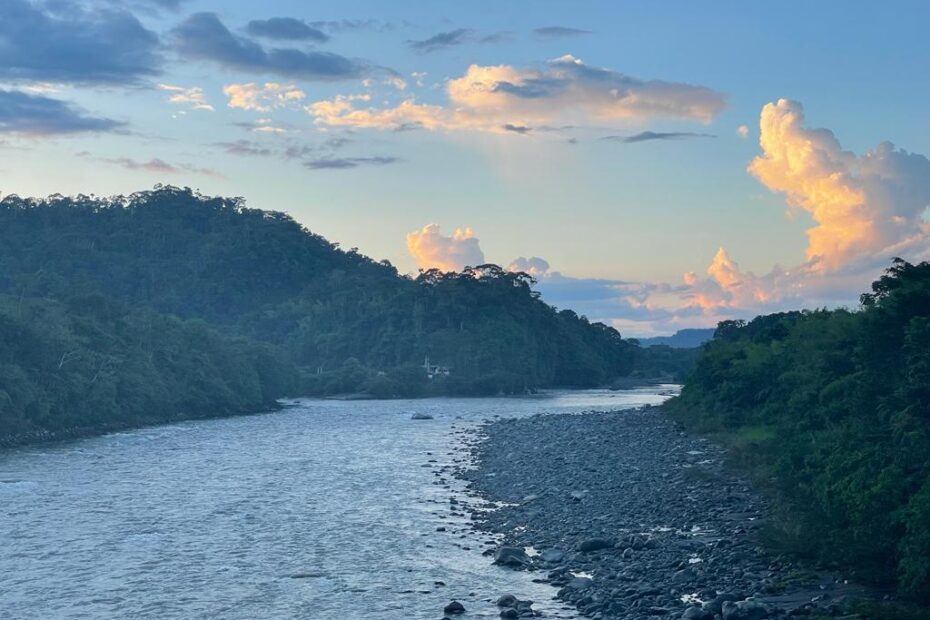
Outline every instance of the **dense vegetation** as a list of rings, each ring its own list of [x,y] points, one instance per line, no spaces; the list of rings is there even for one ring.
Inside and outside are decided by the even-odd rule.
[[[352,250],[346,251],[310,232],[285,214],[248,208],[242,200],[202,196],[187,189],[160,187],[127,197],[101,198],[88,196],[27,199],[9,195],[0,202],[0,374],[0,434],[51,431],[77,426],[133,423],[176,416],[257,410],[286,394],[365,393],[382,397],[454,394],[520,393],[545,386],[595,386],[631,372],[636,364],[659,372],[680,370],[681,361],[642,350],[613,329],[541,302],[529,276],[486,264],[458,273],[423,272],[416,279],[401,275],[386,261],[376,262]],[[428,355],[431,363],[452,369],[430,380],[422,365]]]
[[[807,311],[761,316],[749,322],[733,321],[720,323],[713,341],[707,343],[680,397],[668,405],[672,415],[695,430],[713,433],[733,447],[737,459],[772,487],[781,513],[777,541],[822,560],[856,568],[858,578],[896,584],[901,593],[930,601],[930,262],[913,265],[898,259],[861,299],[861,310]]]
[[[0,297],[0,439],[15,437],[23,439],[41,438],[50,434],[72,434],[187,418],[249,412],[272,407],[280,394],[296,387],[296,373],[277,359],[268,346],[222,337],[198,320],[185,321],[144,310],[128,308],[99,295],[72,297],[63,302]]]

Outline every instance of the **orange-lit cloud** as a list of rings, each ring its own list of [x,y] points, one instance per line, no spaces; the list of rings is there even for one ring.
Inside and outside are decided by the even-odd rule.
[[[408,251],[416,261],[418,267],[422,269],[436,268],[444,272],[453,271],[460,271],[469,266],[476,266],[485,263],[484,255],[480,247],[479,242],[470,228],[462,228],[456,229],[451,236],[442,236],[439,224],[429,224],[418,230],[408,233],[406,239]]]
[[[782,99],[764,106],[760,120],[760,144],[764,153],[752,161],[747,170],[770,190],[785,194],[788,204],[809,213],[817,225],[808,230],[807,260],[816,261],[818,270],[832,271],[861,256],[875,254],[913,237],[926,235],[923,215],[930,203],[930,162],[924,156],[897,149],[886,141],[862,156],[843,150],[830,130],[805,128],[803,109],[799,103]]]
[[[230,84],[224,86],[223,91],[228,97],[228,107],[254,111],[267,112],[274,108],[279,108],[299,101],[305,98],[305,93],[293,85],[288,85],[270,82],[260,85],[254,83]]]
[[[168,102],[177,105],[185,105],[195,110],[214,111],[214,107],[206,101],[202,88],[198,87],[187,88],[179,86],[167,84],[158,84],[157,89],[170,93],[168,97]]]
[[[643,80],[605,69],[589,66],[573,56],[567,55],[551,61],[541,69],[523,69],[505,65],[487,66],[471,65],[464,75],[446,82],[447,105],[421,104],[410,98],[393,107],[360,107],[360,103],[369,101],[365,96],[342,96],[308,105],[305,109],[320,125],[392,130],[414,127],[435,130],[466,130],[505,133],[508,126],[532,128],[557,124],[609,124],[663,118],[690,120],[708,123],[726,106],[722,94],[705,87],[657,80]]]

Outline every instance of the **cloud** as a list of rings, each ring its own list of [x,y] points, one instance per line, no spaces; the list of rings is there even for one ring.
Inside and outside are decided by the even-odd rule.
[[[267,49],[250,39],[232,34],[214,13],[202,12],[191,15],[172,31],[176,48],[181,55],[187,59],[211,61],[227,68],[250,73],[275,74],[288,78],[312,81],[334,81],[360,77],[368,68],[359,62],[334,53],[314,51],[304,51],[293,48],[275,48]]]
[[[725,107],[723,96],[708,88],[686,84],[634,78],[610,70],[591,67],[570,55],[548,62],[543,69],[519,69],[508,65],[490,66],[471,65],[463,76],[446,82],[447,105],[421,104],[410,98],[391,108],[359,107],[358,103],[370,101],[367,96],[341,96],[312,104],[305,109],[321,125],[390,130],[417,127],[427,129],[486,131],[504,133],[506,125],[532,128],[536,126],[594,124],[598,125],[637,122],[654,118],[670,118],[708,122]]]
[[[540,38],[554,39],[571,38],[592,34],[591,31],[561,26],[548,26],[534,29],[533,34]]]
[[[527,258],[523,257],[519,257],[509,264],[506,269],[513,272],[523,272],[535,277],[542,277],[548,273],[550,266],[547,261],[539,257],[533,257]]]
[[[166,91],[169,93],[168,102],[177,105],[185,105],[195,110],[214,111],[213,106],[206,102],[202,88],[198,87],[187,88],[168,84],[157,84],[158,90]]]
[[[218,142],[213,145],[222,149],[226,153],[231,155],[246,156],[270,156],[272,151],[252,141],[246,140],[238,140],[233,142]]]
[[[160,174],[170,174],[193,173],[207,176],[224,177],[221,173],[211,169],[198,167],[188,164],[175,165],[158,158],[153,158],[147,161],[141,161],[126,157],[106,159],[100,160],[108,163],[120,166],[129,170],[152,172]]]
[[[648,141],[680,140],[696,138],[715,138],[716,136],[712,134],[689,132],[661,132],[646,131],[627,136],[604,136],[600,140],[609,141],[613,141],[625,143],[636,143]]]
[[[467,29],[458,29],[440,33],[423,40],[414,40],[408,41],[408,45],[413,49],[420,52],[428,53],[463,44],[473,39],[475,31]]]
[[[371,30],[381,32],[395,30],[395,25],[391,22],[368,18],[370,19],[349,19],[309,22],[311,27],[324,30],[331,32],[337,32],[363,30]]]
[[[304,162],[304,165],[311,170],[334,170],[349,169],[371,165],[380,166],[401,162],[400,158],[389,156],[368,156],[366,157],[325,158],[309,160]]]
[[[121,9],[90,9],[76,3],[64,2],[30,2],[26,0],[3,0],[0,4],[0,78],[9,81],[37,81],[85,84],[118,84],[135,83],[159,73],[161,59],[158,36],[146,28],[131,14]]]
[[[531,132],[532,128],[525,126],[519,125],[515,125],[507,123],[502,126],[502,130],[519,134],[526,134]]]
[[[484,264],[485,260],[478,240],[470,228],[457,228],[450,237],[442,236],[439,224],[428,224],[421,229],[408,233],[406,239],[407,248],[412,257],[416,260],[417,266],[422,269],[436,268],[444,272],[453,271],[461,271],[466,267]]]
[[[736,130],[737,135],[742,138],[747,138],[749,134],[750,129],[747,125],[743,124],[738,126]]]
[[[106,118],[92,116],[73,104],[57,99],[11,90],[0,90],[0,133],[32,137],[41,137],[88,132],[107,132],[123,127],[124,123]]]
[[[307,95],[292,84],[286,85],[272,82],[268,82],[262,85],[258,85],[254,83],[236,84],[229,84],[223,87],[223,91],[229,99],[228,107],[254,111],[268,112],[273,108],[279,108],[300,101]]]
[[[246,28],[250,35],[279,40],[288,40],[311,41],[324,44],[331,37],[322,31],[307,24],[301,20],[288,17],[275,17],[264,20],[253,20],[249,22]]]
[[[887,141],[861,156],[844,150],[831,131],[805,128],[803,109],[799,103],[782,99],[764,106],[760,119],[760,143],[763,153],[750,163],[748,171],[771,191],[784,194],[789,206],[809,214],[816,224],[807,231],[808,245],[806,256],[817,270],[833,270],[861,256],[882,253],[895,246],[927,239],[927,225],[923,217],[930,202],[930,160],[923,156],[897,149]]]

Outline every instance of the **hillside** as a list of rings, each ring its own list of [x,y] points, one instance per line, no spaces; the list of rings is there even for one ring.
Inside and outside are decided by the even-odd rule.
[[[898,259],[862,298],[861,310],[807,311],[761,316],[749,322],[730,321],[719,324],[714,340],[704,346],[696,367],[680,396],[667,406],[674,417],[692,429],[710,434],[731,447],[736,460],[772,491],[780,512],[771,535],[777,545],[851,570],[856,579],[896,585],[902,594],[930,601],[930,427],[930,262],[913,265]]]
[[[668,346],[674,348],[695,348],[700,346],[705,342],[712,339],[715,331],[713,328],[705,329],[696,329],[695,328],[678,330],[675,334],[668,336],[661,336],[637,339],[641,347],[662,346]]]
[[[261,399],[248,398],[220,410],[255,410],[286,394],[365,393],[382,397],[451,394],[475,395],[524,392],[547,386],[591,387],[630,373],[637,364],[656,365],[655,361],[613,329],[565,310],[557,311],[540,300],[528,275],[485,264],[459,273],[422,272],[416,279],[399,274],[387,261],[377,262],[313,234],[285,214],[248,208],[242,200],[202,196],[187,189],[160,186],[154,190],[115,198],[53,196],[43,200],[8,196],[0,202],[0,288],[8,329],[4,374],[31,378],[32,390],[64,409],[85,396],[79,388],[65,390],[57,377],[59,360],[76,337],[86,351],[70,359],[67,369],[78,383],[108,347],[116,346],[122,362],[109,368],[118,387],[130,361],[143,351],[149,360],[160,360],[130,326],[146,322],[159,326],[146,342],[177,338],[196,350],[203,342],[180,335],[196,326],[217,346],[256,347],[294,376],[263,391]],[[40,428],[55,427],[8,388],[4,378],[0,400],[4,418],[26,420]],[[28,361],[12,353],[27,333],[38,333],[50,314],[60,327],[46,344],[44,355]],[[118,308],[119,319],[100,320],[88,328],[77,318],[83,298],[107,308]],[[164,398],[142,409],[165,408],[163,416],[196,414],[200,409]],[[425,358],[445,369],[430,380],[423,367]],[[93,330],[94,337],[80,338],[85,328]],[[124,398],[116,387],[116,405]]]

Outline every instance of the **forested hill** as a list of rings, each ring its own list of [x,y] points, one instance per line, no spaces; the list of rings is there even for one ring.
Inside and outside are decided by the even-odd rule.
[[[680,396],[668,405],[674,416],[693,429],[710,433],[731,446],[738,461],[773,489],[781,514],[774,532],[777,541],[792,550],[840,565],[858,579],[896,584],[901,592],[930,602],[930,262],[913,265],[898,259],[862,298],[861,310],[807,311],[761,316],[749,322],[724,322],[718,327],[714,340],[707,344]]]
[[[414,396],[426,393],[475,394],[517,393],[544,386],[595,386],[628,374],[648,355],[613,329],[543,303],[531,288],[531,277],[486,264],[460,273],[424,272],[414,279],[400,274],[390,263],[373,261],[354,250],[346,251],[310,232],[285,214],[248,208],[242,200],[202,196],[188,189],[161,187],[118,198],[52,196],[43,200],[6,196],[0,203],[0,393],[3,422],[18,419],[17,428],[56,428],[69,404],[86,396],[82,390],[110,390],[113,409],[120,407],[139,367],[160,377],[160,382],[180,387],[165,376],[159,334],[183,348],[184,334],[194,329],[216,346],[245,351],[259,343],[266,355],[295,372],[289,380],[261,386],[262,402],[287,394],[363,392],[379,396]],[[18,346],[30,332],[47,341],[34,355],[24,355]],[[431,363],[450,370],[429,381],[422,365],[428,355]],[[202,381],[217,393],[223,372]],[[101,372],[90,372],[105,349],[108,361]],[[136,328],[147,321],[161,326],[144,336]],[[143,408],[147,420],[162,401],[155,399]],[[188,346],[195,349],[206,341],[187,337]],[[237,410],[232,396],[224,409]],[[251,377],[257,370],[239,369]],[[55,328],[42,333],[48,322]]]

